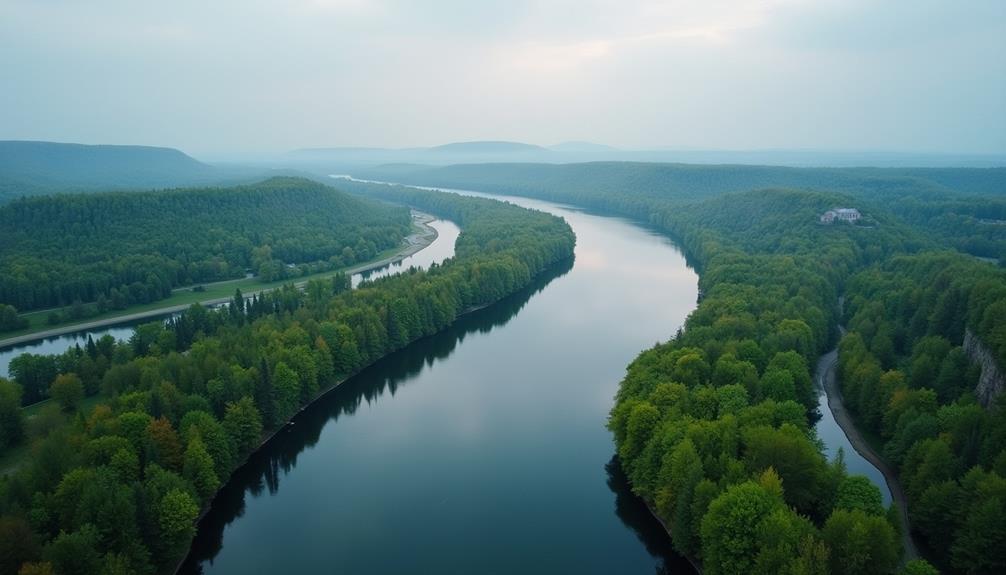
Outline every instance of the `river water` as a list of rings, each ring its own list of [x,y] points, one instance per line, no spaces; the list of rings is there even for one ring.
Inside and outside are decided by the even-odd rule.
[[[234,475],[200,525],[185,573],[616,573],[693,572],[687,562],[674,555],[662,529],[630,493],[616,466],[610,465],[614,446],[604,423],[626,365],[643,349],[672,335],[695,305],[698,279],[676,247],[664,237],[621,219],[593,215],[555,204],[508,197],[509,201],[564,216],[577,234],[576,260],[501,303],[463,317],[453,327],[374,364],[310,407]]]
[[[566,217],[577,235],[576,259],[496,305],[463,317],[449,329],[379,361],[309,407],[234,474],[202,521],[183,573],[515,573],[693,573],[691,565],[674,553],[662,529],[630,491],[617,465],[612,464],[613,444],[604,424],[625,366],[643,349],[672,335],[696,304],[697,278],[678,249],[665,237],[624,219],[594,215],[556,203],[475,193]],[[370,279],[451,257],[459,229],[451,222],[435,221],[439,235],[432,245],[402,262],[368,274]],[[817,429],[830,457],[844,443],[850,473],[880,474],[853,451],[823,402]],[[22,352],[58,353],[87,338],[84,331],[0,351],[0,374],[5,374],[10,358]],[[132,334],[132,325],[90,331],[95,338],[108,333],[123,340]]]

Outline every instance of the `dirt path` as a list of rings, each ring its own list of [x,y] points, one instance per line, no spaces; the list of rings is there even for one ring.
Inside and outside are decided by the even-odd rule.
[[[122,315],[86,322],[67,325],[0,340],[0,348],[43,339],[79,331],[84,331],[121,323],[183,311],[191,307],[192,302],[178,305],[167,306],[135,313]],[[427,214],[415,211],[414,223],[423,229],[404,238],[404,247],[393,256],[347,268],[343,272],[348,276],[378,268],[400,261],[420,251],[431,244],[438,236],[437,231],[428,224],[437,218]],[[200,305],[215,305],[229,302],[233,298],[229,296],[199,301]],[[251,291],[243,295],[247,297],[279,288],[273,288]],[[308,280],[293,283],[297,287],[303,287]],[[231,282],[240,280],[226,280]]]
[[[903,547],[905,552],[903,561],[906,562],[920,557],[912,538],[907,508],[907,501],[902,488],[893,469],[875,452],[856,427],[849,413],[844,407],[836,375],[838,352],[837,348],[821,356],[818,363],[816,375],[820,380],[826,393],[829,408],[854,449],[882,473],[895,503],[899,507]]]

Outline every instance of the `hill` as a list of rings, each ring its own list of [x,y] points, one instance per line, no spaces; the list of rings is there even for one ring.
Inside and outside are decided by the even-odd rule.
[[[499,141],[472,141],[470,142],[456,142],[429,148],[428,152],[435,153],[464,154],[498,154],[521,153],[547,152],[547,149],[539,146],[517,142]]]
[[[0,141],[0,202],[23,196],[63,191],[83,191],[121,189],[144,189],[243,182],[253,180],[261,173],[261,169],[243,168],[223,168],[202,163],[176,149],[144,146],[92,145],[35,141]]]
[[[772,166],[679,164],[624,162],[590,162],[575,164],[538,164],[522,163],[466,164],[441,167],[430,166],[390,165],[360,171],[354,175],[366,179],[539,197],[612,211],[637,211],[645,217],[655,205],[691,203],[727,193],[776,188],[782,188],[848,194],[859,207],[868,211],[882,209],[921,229],[946,245],[976,256],[1006,261],[1006,215],[1006,168],[799,168]]]
[[[568,141],[557,144],[548,147],[549,150],[560,152],[596,152],[600,153],[607,152],[619,152],[618,148],[602,144],[584,141]]]
[[[347,195],[323,184],[296,178],[274,178],[258,184],[228,188],[197,188],[161,191],[61,194],[16,200],[0,207],[0,303],[13,305],[22,311],[96,301],[100,312],[163,299],[177,286],[243,277],[250,268],[264,281],[291,278],[365,261],[398,244],[410,230],[409,210]]]

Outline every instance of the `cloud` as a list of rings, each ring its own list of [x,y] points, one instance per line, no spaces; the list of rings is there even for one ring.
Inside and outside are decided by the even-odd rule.
[[[710,1],[516,0],[501,2],[382,0],[235,0],[152,3],[109,0],[82,2],[0,0],[0,65],[5,77],[0,96],[0,137],[173,145],[195,152],[274,150],[325,145],[426,145],[471,138],[506,138],[542,143],[584,138],[629,148],[667,145],[700,148],[831,148],[1006,152],[1006,3],[996,0],[956,3],[943,0],[714,0]]]

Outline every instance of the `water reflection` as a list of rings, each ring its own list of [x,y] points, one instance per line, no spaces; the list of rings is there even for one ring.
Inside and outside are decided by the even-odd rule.
[[[659,575],[671,574],[694,573],[694,569],[688,561],[674,551],[671,541],[660,522],[656,520],[642,500],[631,492],[631,487],[616,454],[605,466],[608,487],[615,494],[615,513],[625,526],[632,530],[650,555],[663,559],[655,566],[655,573]]]
[[[293,423],[282,430],[263,448],[251,456],[247,463],[235,472],[227,485],[218,494],[209,511],[200,523],[198,534],[180,573],[203,573],[201,562],[212,561],[222,548],[225,527],[243,515],[247,496],[257,497],[265,492],[276,494],[280,487],[280,478],[296,467],[298,455],[318,443],[325,425],[345,415],[352,415],[363,405],[378,402],[386,393],[393,397],[400,387],[414,381],[423,370],[449,357],[469,334],[487,334],[513,319],[533,296],[541,291],[552,281],[568,273],[573,268],[573,260],[567,260],[547,271],[526,288],[488,307],[463,316],[446,330],[417,342],[384,358],[348,380],[294,418]]]

